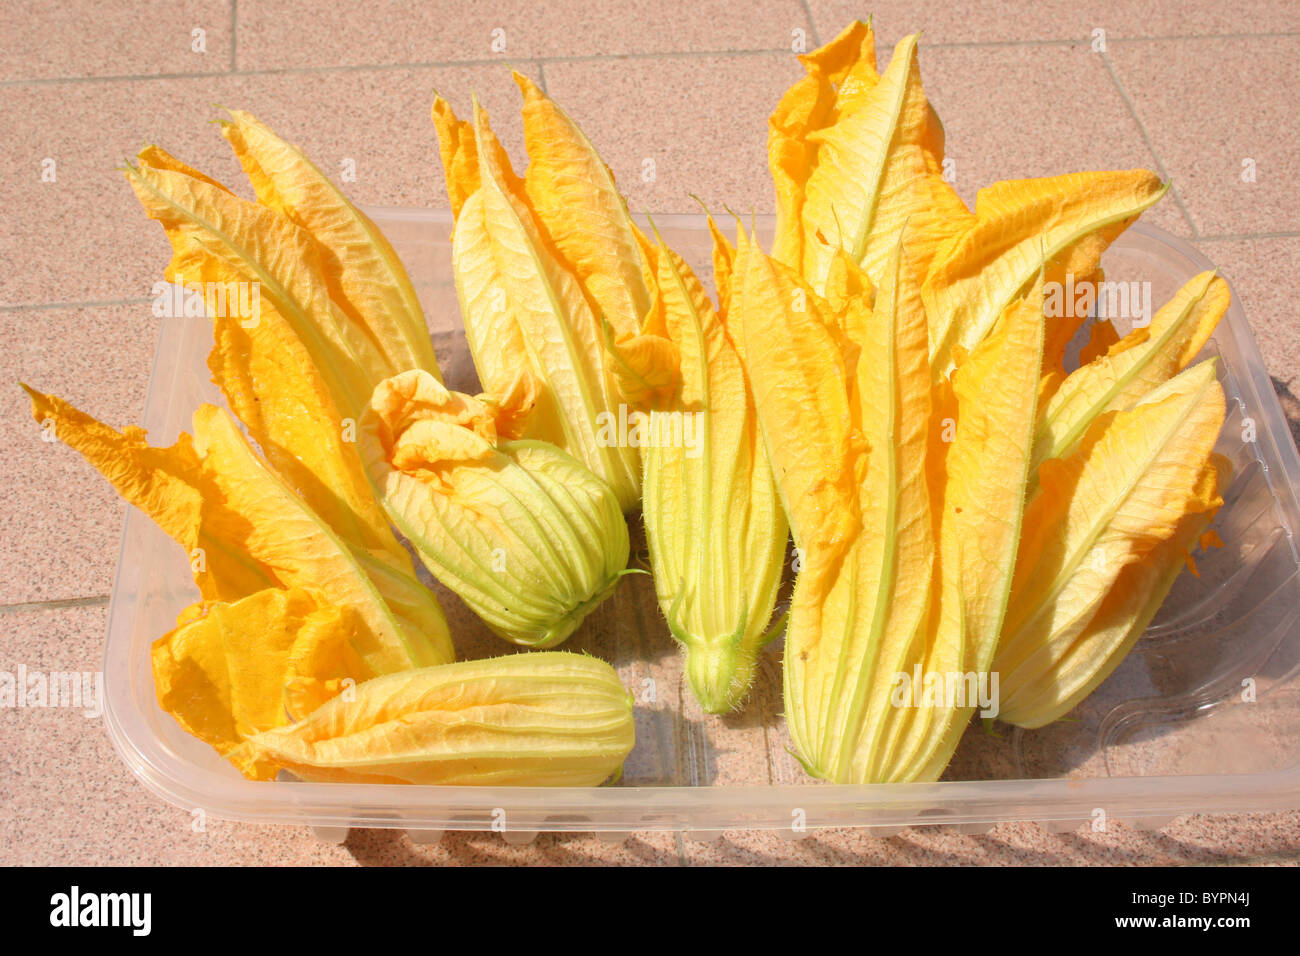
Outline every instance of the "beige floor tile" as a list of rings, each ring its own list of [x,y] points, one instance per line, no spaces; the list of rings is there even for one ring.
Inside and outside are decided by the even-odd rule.
[[[247,195],[247,185],[226,143],[209,121],[219,113],[213,103],[252,110],[285,137],[300,144],[326,172],[341,177],[345,160],[354,161],[356,182],[340,182],[355,201],[372,204],[426,207],[446,206],[436,139],[429,114],[434,86],[465,111],[476,89],[508,149],[522,157],[519,94],[505,66],[171,79],[0,87],[0,105],[15,146],[0,162],[0,204],[6,209],[7,227],[0,236],[0,260],[14,265],[0,273],[0,304],[146,298],[169,257],[161,227],[147,220],[118,168],[149,139]],[[43,159],[55,160],[55,182],[42,182]]]
[[[231,0],[138,0],[127,5],[83,0],[54,3],[26,2],[8,2],[0,16],[0,82],[22,79],[229,72],[232,65],[231,33],[232,17]]]
[[[1290,286],[1293,277],[1300,273],[1300,238],[1288,238],[1210,241],[1198,241],[1197,247],[1213,261],[1230,283],[1234,294],[1243,306],[1293,434],[1300,442],[1300,327]]]
[[[1300,230],[1300,149],[1295,136],[1294,106],[1300,91],[1300,36],[1272,38],[1147,41],[1113,44],[1109,55],[1156,150],[1180,192],[1200,235],[1234,235]],[[1247,160],[1253,161],[1255,182],[1243,181]]]
[[[580,57],[689,51],[783,50],[792,46],[794,30],[808,30],[807,15],[798,0],[766,0],[746,5],[742,16],[729,0],[703,0],[682,6],[640,0],[614,5],[598,0],[545,4],[516,1],[468,5],[450,0],[381,0],[335,16],[321,15],[319,4],[307,0],[247,0],[239,5],[238,63],[240,69],[277,69],[328,66],[490,60],[514,61],[539,57]]]
[[[187,865],[347,863],[352,859],[344,848],[320,843],[306,827],[253,826],[197,817],[191,810],[171,806],[147,791],[116,754],[100,719],[89,719],[81,709],[47,707],[0,710],[5,729],[0,748],[0,865]],[[20,664],[32,672],[99,670],[108,615],[105,607],[0,614],[0,669],[15,674]]]
[[[633,212],[699,212],[699,207],[687,194],[694,193],[718,215],[724,203],[740,214],[772,212],[774,205],[766,161],[767,118],[786,88],[803,74],[797,60],[791,54],[762,54],[742,56],[705,56],[641,60],[552,63],[544,66],[549,92],[580,123],[612,169]]]
[[[0,311],[0,441],[0,478],[6,489],[6,505],[0,512],[0,605],[104,595],[111,589],[125,507],[113,490],[77,453],[58,442],[43,441],[41,427],[32,419],[28,397],[17,386],[19,379],[39,390],[61,396],[115,427],[139,422],[159,325],[148,304],[100,308]]]
[[[1156,159],[1143,141],[1141,131],[1111,79],[1102,58],[1084,45],[1068,46],[1002,46],[922,49],[920,57],[923,82],[946,131],[946,158],[952,161],[957,191],[973,207],[978,190],[997,180],[1045,176],[1090,169],[1157,168]],[[1145,214],[1143,219],[1180,235],[1190,235],[1190,229],[1173,196],[1169,194]]]
[[[940,44],[1059,40],[1091,40],[1093,29],[1104,29],[1108,38],[1300,31],[1300,9],[1293,4],[1262,0],[1228,4],[1207,0],[1169,4],[1153,3],[1142,0],[1082,0],[1037,0],[1031,3],[1014,0],[968,0],[959,4],[938,0],[876,0],[868,5],[852,0],[808,0],[816,27],[823,42],[832,38],[852,20],[874,14],[873,24],[882,40],[892,43],[908,32],[924,31],[923,43]]]

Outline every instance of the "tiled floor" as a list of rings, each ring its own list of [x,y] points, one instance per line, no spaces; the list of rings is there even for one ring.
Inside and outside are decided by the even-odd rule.
[[[1088,168],[1148,166],[1173,179],[1174,193],[1146,218],[1196,243],[1227,275],[1250,317],[1293,429],[1300,423],[1300,330],[1289,291],[1300,272],[1300,144],[1294,107],[1300,92],[1300,6],[1287,0],[1161,4],[1148,0],[1008,2],[773,0],[741,6],[726,0],[542,3],[379,2],[331,5],[303,0],[192,0],[111,5],[80,2],[9,2],[0,13],[0,111],[6,132],[0,164],[0,378],[8,383],[0,397],[0,668],[95,669],[100,655],[123,506],[71,451],[39,440],[11,383],[20,377],[83,404],[111,422],[130,422],[142,405],[157,328],[146,303],[166,256],[161,231],[144,219],[116,169],[145,139],[156,141],[221,179],[238,182],[236,166],[208,120],[218,104],[249,108],[307,149],[327,171],[353,160],[352,197],[364,203],[428,207],[447,204],[428,109],[434,87],[464,109],[476,90],[509,149],[520,154],[516,96],[505,63],[540,78],[599,144],[635,209],[694,212],[693,192],[711,206],[771,211],[763,144],[767,112],[800,70],[791,48],[825,42],[850,19],[874,12],[882,59],[905,32],[924,29],[921,62],[965,199],[990,180]],[[488,836],[452,835],[436,846],[416,846],[394,831],[355,832],[341,847],[317,842],[309,831],[196,821],[145,792],[114,754],[99,723],[69,710],[9,710],[0,717],[0,862],[319,863],[627,862],[632,863],[1106,863],[1295,862],[1300,859],[1300,812],[1181,819],[1158,831],[1052,834],[1032,825],[1003,825],[982,836],[921,829],[882,839],[836,830],[791,843],[771,834],[730,834],[714,844],[643,833],[618,846],[583,837],[545,837],[522,849]]]

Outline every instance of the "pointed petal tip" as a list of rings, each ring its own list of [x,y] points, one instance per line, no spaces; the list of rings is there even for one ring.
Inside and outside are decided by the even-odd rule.
[[[547,99],[546,95],[534,78],[511,66],[511,74],[514,81],[526,99],[533,97]]]

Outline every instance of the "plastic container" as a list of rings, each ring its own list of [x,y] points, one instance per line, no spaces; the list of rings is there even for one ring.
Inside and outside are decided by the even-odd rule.
[[[1055,830],[1114,820],[1154,828],[1183,813],[1300,808],[1300,580],[1293,532],[1299,525],[1300,459],[1241,307],[1235,301],[1206,351],[1217,353],[1230,411],[1218,448],[1233,460],[1237,471],[1215,526],[1227,546],[1198,556],[1200,578],[1184,573],[1149,631],[1112,676],[1067,720],[1037,731],[1012,731],[995,738],[973,724],[941,783],[844,787],[811,781],[791,758],[781,714],[779,645],[765,656],[754,694],[742,714],[726,719],[703,715],[683,687],[678,653],[662,623],[648,578],[633,575],[566,646],[591,651],[614,663],[637,698],[637,746],[619,784],[593,789],[446,788],[245,781],[208,746],[184,733],[156,704],[148,660],[150,643],[172,627],[176,613],[197,596],[181,549],[133,508],[125,522],[106,647],[106,723],[118,752],[148,788],[174,804],[230,819],[314,825],[323,836],[340,839],[351,826],[407,828],[428,841],[445,829],[501,830],[510,841],[525,841],[538,831],[595,831],[614,839],[635,830],[679,830],[706,839],[724,829],[772,828],[793,836],[821,827],[867,827],[884,836],[906,825],[948,824],[975,833],[999,821],[1036,820]],[[370,212],[406,262],[422,298],[440,359],[452,387],[476,391],[450,274],[449,213],[379,208]],[[218,400],[204,364],[212,334],[205,320],[167,320],[157,350],[144,419],[154,441],[173,441],[200,400]],[[1157,309],[1189,277],[1212,266],[1196,250],[1157,229],[1137,223],[1105,255],[1108,280],[1149,280]],[[709,273],[709,238],[700,216],[662,216],[655,220],[664,237],[704,276]],[[507,645],[467,625],[455,634],[460,657],[504,653]],[[452,594],[438,590],[453,622],[469,619]]]

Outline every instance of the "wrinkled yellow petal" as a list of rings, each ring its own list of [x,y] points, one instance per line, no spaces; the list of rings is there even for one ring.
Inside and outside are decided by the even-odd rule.
[[[1000,182],[978,193],[975,225],[949,241],[939,253],[922,291],[930,322],[932,366],[936,375],[946,374],[954,366],[957,347],[968,351],[987,335],[997,319],[1040,270],[1047,259],[1047,281],[1063,281],[1067,274],[1081,277],[1094,271],[1102,253],[1136,216],[1159,199],[1167,188],[1149,171],[1085,172],[1040,179]]]
[[[161,170],[170,170],[192,179],[198,180],[217,189],[235,195],[228,187],[185,163],[154,144],[146,144],[139,153],[137,158],[140,165]]]
[[[430,571],[506,640],[535,647],[550,647],[564,640],[614,588],[627,562],[629,540],[619,504],[609,487],[569,455],[548,444],[532,441],[497,442],[491,407],[475,399],[446,390],[434,377],[415,369],[380,384],[360,425],[359,444],[364,462],[394,524],[409,539]]]
[[[141,153],[141,166],[126,170],[127,178],[149,216],[163,224],[173,248],[173,259],[165,274],[170,281],[186,284],[197,280],[195,275],[212,256],[221,261],[223,275],[235,275],[247,285],[250,302],[255,287],[258,302],[274,308],[291,325],[329,386],[338,406],[345,415],[353,415],[363,406],[373,381],[383,378],[387,367],[374,342],[331,299],[321,275],[322,265],[318,247],[310,235],[278,212],[240,198],[201,179],[195,179],[173,168],[155,168],[145,162],[157,150]],[[256,316],[240,316],[243,321],[255,321]]]
[[[808,74],[788,89],[769,119],[768,150],[769,166],[776,189],[777,211],[777,231],[773,254],[780,261],[794,265],[804,262],[803,208],[807,181],[816,163],[817,147],[809,138],[810,134],[832,124],[841,113],[851,112],[878,82],[874,51],[875,39],[869,23],[854,21],[833,40],[817,50],[799,57]]]
[[[610,369],[617,384],[617,389],[626,404],[637,411],[660,407],[670,400],[680,384],[680,355],[672,340],[658,334],[637,334],[623,341],[606,343]]]
[[[386,361],[387,375],[419,367],[441,378],[420,302],[402,263],[383,233],[295,146],[286,142],[249,113],[235,110],[221,127],[253,185],[259,201],[306,230],[322,247],[322,274],[332,297],[352,322],[366,330]]]
[[[1024,529],[1003,636],[994,666],[1001,676],[1002,720],[1036,727],[1060,714],[1028,708],[1026,701],[1036,698],[1040,680],[1062,661],[1128,566],[1142,561],[1178,533],[1180,520],[1190,511],[1205,510],[1204,472],[1225,415],[1224,393],[1215,378],[1213,362],[1192,366],[1149,394],[1130,410],[1105,413],[1094,422],[1075,452],[1063,459],[1047,459],[1039,469],[1039,488],[1026,508]]]
[[[513,76],[524,97],[523,128],[529,162],[524,179],[530,207],[564,265],[573,273],[588,295],[596,314],[613,329],[615,339],[638,335],[652,298],[644,280],[643,265],[634,227],[609,169],[576,123],[528,78],[516,71]]]
[[[899,42],[889,67],[869,89],[859,76],[845,79],[853,102],[841,105],[827,125],[805,133],[811,149],[799,213],[802,235],[797,244],[786,240],[775,249],[776,257],[799,269],[814,290],[823,294],[832,257],[841,249],[874,280],[879,280],[895,245],[903,238],[908,262],[918,282],[926,275],[941,244],[971,224],[973,218],[942,176],[943,131],[921,88],[915,34]],[[790,231],[781,223],[777,236],[784,239]]]
[[[1095,418],[1108,411],[1129,409],[1149,392],[1183,369],[1202,349],[1229,305],[1230,293],[1226,282],[1209,271],[1192,278],[1152,319],[1149,326],[1138,328],[1109,348],[1107,352],[1070,374],[1045,405],[1035,434],[1034,468],[1049,458],[1061,458],[1073,450]]]
[[[724,322],[731,309],[731,294],[736,253],[735,248],[718,227],[711,214],[706,215],[712,243],[711,256],[714,286],[719,298],[719,314]]]
[[[432,112],[432,117],[439,140],[440,156],[444,170],[448,195],[451,202],[454,219],[459,221],[465,202],[479,189],[481,182],[478,164],[478,149],[473,122],[458,118],[449,103],[440,96],[435,96]],[[508,167],[509,163],[502,149],[502,165]],[[493,141],[493,148],[500,149],[499,143]]]
[[[253,737],[247,748],[255,758],[286,769],[307,780],[364,783],[402,783],[444,786],[597,786],[618,771],[635,742],[632,698],[611,666],[590,656],[559,652],[546,652],[451,664],[377,678],[355,687],[355,699],[336,698],[299,723]]]
[[[318,707],[335,694],[345,678],[359,683],[375,676],[349,648],[358,624],[344,609],[319,604],[308,591],[264,589],[232,603],[196,605],[184,612],[178,626],[153,644],[152,665],[158,702],[188,732],[213,746],[252,779],[272,779],[276,768],[237,749],[248,737],[289,724],[286,703]]]
[[[856,491],[866,464],[866,447],[858,422],[858,409],[851,405],[849,375],[843,352],[843,336],[836,333],[828,306],[794,272],[763,253],[756,240],[742,236],[736,254],[732,308],[727,325],[736,342],[750,382],[772,468],[796,544],[805,554],[804,575],[818,573],[822,563],[831,566],[861,532],[862,522]]]
[[[193,567],[196,583],[205,599],[232,601],[276,584],[269,571],[244,552],[228,531],[233,523],[218,511],[220,504],[189,435],[182,433],[175,444],[165,448],[148,445],[145,430],[132,425],[118,432],[55,396],[41,393],[23,385],[31,400],[33,417],[98,470],[126,501],[150,516],[184,550]]]

